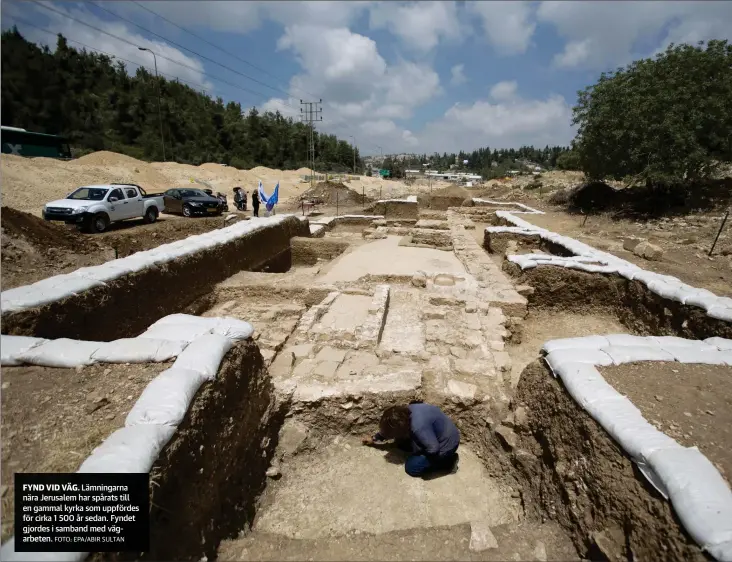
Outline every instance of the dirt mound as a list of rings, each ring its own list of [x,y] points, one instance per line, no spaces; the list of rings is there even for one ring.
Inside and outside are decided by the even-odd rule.
[[[313,189],[305,191],[302,196],[305,199],[315,199],[326,205],[335,205],[337,201],[339,205],[358,204],[362,204],[364,201],[362,194],[349,188],[342,183],[328,182],[319,182]],[[367,197],[365,197],[366,202],[371,200]]]
[[[54,274],[64,273],[85,266],[98,264],[114,257],[114,250],[89,237],[83,236],[70,227],[49,223],[35,216],[3,205],[2,212],[2,290],[22,285],[29,284]]]
[[[9,207],[3,206],[1,210],[2,226],[2,247],[3,251],[2,260],[11,259],[5,252],[6,243],[15,240],[21,240],[35,247],[39,251],[47,251],[51,249],[66,250],[85,253],[98,249],[96,243],[92,242],[94,248],[90,248],[86,238],[82,236],[72,229],[48,222],[33,215]]]
[[[311,170],[308,168],[303,167],[295,171],[295,173],[301,175],[308,175],[308,177],[311,173]]]
[[[567,196],[567,203],[570,210],[575,211],[602,211],[617,205],[619,198],[619,191],[604,182],[598,181],[593,181],[579,185],[572,189]]]
[[[443,188],[439,189],[433,189],[432,194],[431,192],[432,197],[459,197],[463,199],[473,197],[474,195],[472,192],[462,187],[453,184]]]
[[[77,165],[100,166],[147,166],[147,163],[126,155],[116,153],[107,151],[99,151],[85,155],[70,162]]]

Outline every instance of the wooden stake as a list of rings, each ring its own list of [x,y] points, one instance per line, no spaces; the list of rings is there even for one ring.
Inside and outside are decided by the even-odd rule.
[[[729,215],[730,211],[729,209],[728,209],[722,221],[722,223],[716,236],[712,246],[707,256],[711,256],[724,227]]]

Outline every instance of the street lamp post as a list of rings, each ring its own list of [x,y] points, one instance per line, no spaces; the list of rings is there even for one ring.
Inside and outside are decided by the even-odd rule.
[[[157,67],[156,56],[154,52],[150,48],[138,47],[139,50],[144,51],[148,51],[153,55],[157,87],[158,99],[158,106],[159,120],[161,140],[163,156],[163,161],[166,161],[162,118],[161,108],[161,104],[160,83],[159,83]]]

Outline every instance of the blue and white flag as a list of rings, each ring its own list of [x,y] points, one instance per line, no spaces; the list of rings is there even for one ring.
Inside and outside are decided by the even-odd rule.
[[[259,181],[258,192],[259,198],[261,202],[262,203],[266,205],[268,202],[269,198],[264,191],[263,185],[261,181],[262,180]]]
[[[272,211],[273,207],[278,203],[278,199],[279,181],[275,187],[272,196],[267,199],[266,204],[266,211]]]

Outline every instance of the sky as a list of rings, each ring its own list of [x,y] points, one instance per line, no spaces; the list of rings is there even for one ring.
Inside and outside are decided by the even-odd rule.
[[[475,2],[328,1],[324,2],[192,1],[64,2],[3,0],[2,29],[15,25],[27,39],[55,49],[55,33],[63,33],[75,48],[87,47],[117,56],[133,74],[139,65],[153,69],[152,54],[138,50],[142,46],[156,53],[158,70],[169,78],[177,78],[213,96],[240,103],[246,111],[253,106],[300,119],[301,101],[322,101],[322,119],[315,127],[356,144],[362,154],[455,152],[483,147],[502,148],[569,144],[576,131],[571,122],[578,91],[596,82],[600,74],[665,50],[668,44],[732,38],[732,2],[611,1]]]

